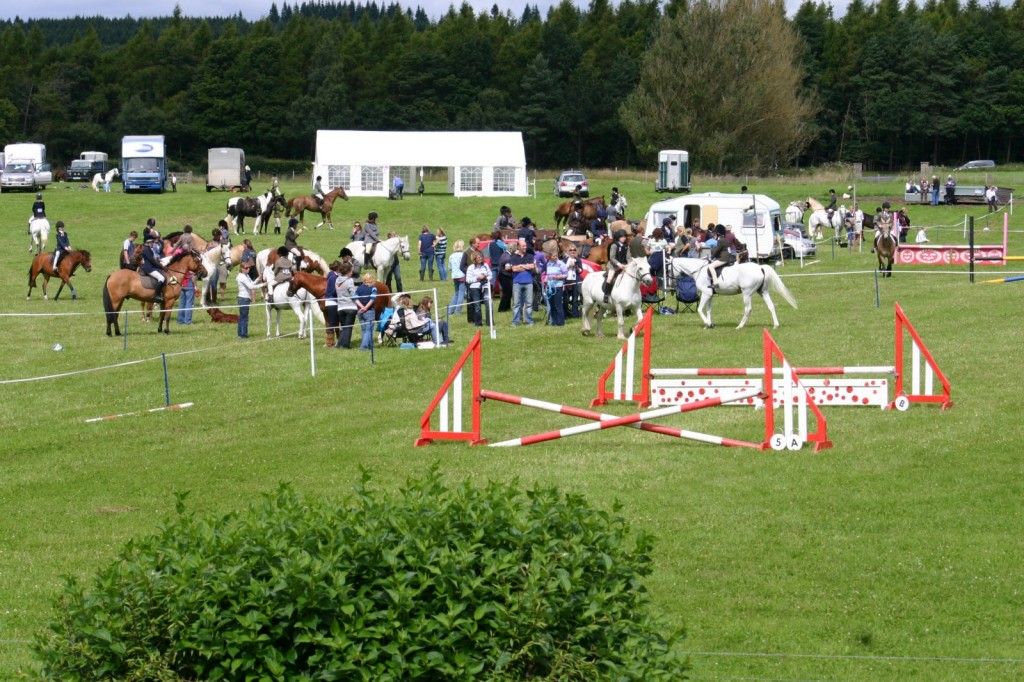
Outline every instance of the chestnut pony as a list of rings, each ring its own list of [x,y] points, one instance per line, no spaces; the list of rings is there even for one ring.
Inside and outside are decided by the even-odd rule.
[[[38,276],[42,274],[44,278],[42,287],[44,299],[47,299],[47,287],[50,277],[58,277],[62,280],[55,297],[56,301],[65,285],[67,285],[71,292],[72,300],[77,299],[77,292],[70,280],[79,266],[85,267],[86,272],[91,272],[91,256],[88,250],[72,250],[64,255],[59,262],[56,271],[52,267],[53,255],[51,251],[38,254],[34,257],[29,270],[29,285],[27,299],[30,298]]]
[[[304,218],[305,210],[321,214],[323,219],[316,225],[314,229],[326,224],[333,230],[331,215],[334,201],[338,198],[349,200],[343,188],[338,187],[325,194],[322,207],[314,196],[308,195],[303,195],[287,200],[289,218],[298,215],[301,225]]]
[[[106,314],[106,334],[110,337],[112,325],[116,336],[121,335],[118,319],[118,314],[124,301],[128,298],[144,302],[152,302],[156,291],[143,286],[140,274],[134,270],[120,269],[108,276],[104,286],[103,296],[104,310]],[[186,272],[193,272],[200,279],[208,274],[202,263],[202,255],[194,250],[174,257],[164,270],[168,281],[164,287],[158,331],[169,334],[169,320],[181,291],[181,282]]]

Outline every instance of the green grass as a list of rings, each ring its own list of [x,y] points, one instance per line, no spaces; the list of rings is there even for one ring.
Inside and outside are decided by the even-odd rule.
[[[195,325],[161,336],[132,318],[128,350],[103,334],[100,291],[126,233],[153,215],[164,233],[189,222],[205,235],[222,215],[227,196],[192,185],[164,195],[99,194],[59,185],[45,192],[50,220],[65,219],[74,245],[93,251],[93,273],[78,273],[79,301],[25,301],[27,258],[24,227],[33,196],[3,193],[0,204],[0,312],[85,312],[79,317],[0,318],[0,379],[30,377],[194,350],[168,359],[172,401],[195,401],[194,409],[87,425],[84,418],[163,404],[160,361],[43,382],[0,385],[0,679],[34,671],[28,640],[46,623],[63,575],[88,576],[130,538],[152,532],[174,509],[174,492],[188,490],[198,508],[218,512],[236,509],[285,480],[307,495],[345,496],[365,466],[381,486],[394,487],[438,461],[449,480],[520,479],[559,485],[606,507],[618,498],[634,525],[656,534],[656,569],[649,586],[656,609],[675,626],[686,626],[696,679],[1011,679],[1024,674],[1021,662],[954,662],[945,658],[1022,659],[1022,444],[1016,383],[1024,357],[1020,319],[1022,285],[970,286],[962,276],[902,274],[882,283],[877,309],[872,274],[787,278],[801,309],[781,308],[777,339],[792,361],[802,364],[887,364],[892,356],[892,303],[899,300],[953,383],[954,410],[917,406],[905,414],[868,410],[827,410],[834,448],[821,454],[731,451],[619,428],[527,448],[493,450],[454,445],[412,448],[420,415],[473,330],[453,319],[454,349],[434,351],[380,350],[372,367],[366,353],[317,350],[317,377],[310,377],[308,344],[294,339],[239,342],[231,325],[215,325],[199,310]],[[614,338],[583,339],[573,321],[563,328],[511,329],[509,314],[498,315],[498,340],[485,339],[484,384],[489,388],[580,406],[590,402],[598,375],[619,347]],[[488,230],[502,202],[546,227],[555,204],[544,173],[535,199],[455,199],[438,193],[397,202],[355,198],[335,210],[336,231],[306,232],[299,241],[328,256],[345,244],[351,222],[377,209],[382,229],[414,235],[423,224],[446,227],[452,240]],[[742,302],[729,296],[714,305],[718,329],[703,331],[693,315],[655,318],[655,366],[724,366],[757,364],[767,311],[756,301],[749,329],[735,331]],[[496,440],[577,423],[571,419],[489,402],[484,407],[484,435]],[[738,409],[709,410],[664,421],[684,428],[758,440],[760,414]],[[601,172],[591,191],[606,194],[617,183],[637,218],[656,199],[649,178]],[[847,182],[777,178],[742,182],[785,203]],[[839,249],[806,270],[787,263],[783,275],[870,270],[874,256]],[[950,225],[983,208],[910,208],[913,224]],[[902,196],[902,182],[857,185],[865,205]],[[1024,171],[1009,169],[995,175],[999,186],[1023,186]],[[404,268],[406,287],[419,284],[414,261]],[[697,177],[694,189],[735,190],[731,182],[711,186]],[[962,174],[960,184],[981,184],[985,176]],[[1024,253],[1024,240],[1014,233],[1010,252]],[[959,228],[948,227],[941,241],[959,241]],[[279,243],[273,235],[255,240],[259,248]],[[448,282],[438,285],[442,303],[451,295]],[[251,324],[258,338],[264,325],[258,313]],[[295,182],[283,188],[290,197],[304,188]]]

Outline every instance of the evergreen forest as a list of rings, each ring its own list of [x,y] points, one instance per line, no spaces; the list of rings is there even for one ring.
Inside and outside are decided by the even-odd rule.
[[[630,137],[626,100],[636,89],[659,33],[670,19],[697,6],[686,1],[592,0],[585,10],[564,1],[543,14],[533,5],[515,15],[496,6],[482,13],[465,4],[433,19],[423,9],[371,3],[313,2],[270,4],[263,19],[185,17],[180,10],[160,19],[88,17],[0,21],[0,142],[37,141],[47,144],[50,158],[58,167],[84,149],[106,150],[116,157],[123,134],[165,134],[171,158],[182,164],[201,164],[208,147],[239,146],[251,155],[306,163],[313,158],[316,129],[441,130],[522,130],[530,167],[643,167],[652,163],[654,147]],[[826,4],[807,1],[786,22],[796,35],[797,98],[807,105],[799,147],[781,159],[782,165],[858,162],[877,170],[912,168],[922,161],[946,164],[988,157],[1002,163],[1019,159],[1024,145],[1024,1],[1007,6],[952,0],[852,2],[840,18]],[[678,106],[712,100],[732,85],[723,79],[689,78],[686,65],[659,77],[678,88]],[[726,60],[738,51],[727,43],[707,50],[706,58]],[[748,171],[742,158],[711,170]],[[668,146],[689,149],[694,141],[678,139]],[[699,170],[707,163],[697,156],[692,163]],[[767,0],[781,14],[783,5]]]

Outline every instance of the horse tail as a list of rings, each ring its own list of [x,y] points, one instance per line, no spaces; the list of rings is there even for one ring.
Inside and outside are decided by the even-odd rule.
[[[786,286],[781,278],[775,270],[769,266],[760,266],[765,278],[765,285],[770,289],[781,294],[786,301],[796,310],[798,307],[797,302],[791,292]]]
[[[29,267],[28,272],[28,283],[29,289],[33,288],[35,284],[35,277],[33,277],[33,272],[35,265],[35,257]]]
[[[103,299],[104,311],[106,315],[106,320],[108,325],[117,322],[117,313],[114,309],[108,285],[110,276],[108,276],[104,282],[103,291]]]

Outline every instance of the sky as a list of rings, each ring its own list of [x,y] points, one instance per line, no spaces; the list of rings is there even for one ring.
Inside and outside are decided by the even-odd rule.
[[[175,5],[180,5],[185,16],[193,17],[206,16],[233,16],[240,11],[245,18],[255,20],[265,16],[269,10],[272,0],[144,0],[106,0],[96,3],[85,3],[80,0],[37,0],[33,2],[16,2],[5,0],[0,3],[0,19],[12,19],[17,16],[23,19],[38,18],[63,18],[83,15],[88,16],[124,17],[129,15],[135,18],[172,15]],[[401,6],[414,8],[419,5],[433,18],[443,15],[451,4],[452,0],[398,0]],[[469,4],[479,11],[489,10],[495,3],[503,10],[511,10],[514,16],[519,16],[526,4],[526,0],[498,2],[494,0],[469,0]],[[557,0],[534,0],[528,4],[538,6],[543,14]],[[801,0],[785,0],[790,16],[798,7]],[[838,17],[845,7],[847,0],[832,0]],[[574,0],[575,4],[583,8],[590,4],[585,0]],[[378,0],[378,3],[389,4],[390,0]],[[289,0],[288,4],[298,4],[293,0]],[[284,3],[278,0],[278,8]]]

